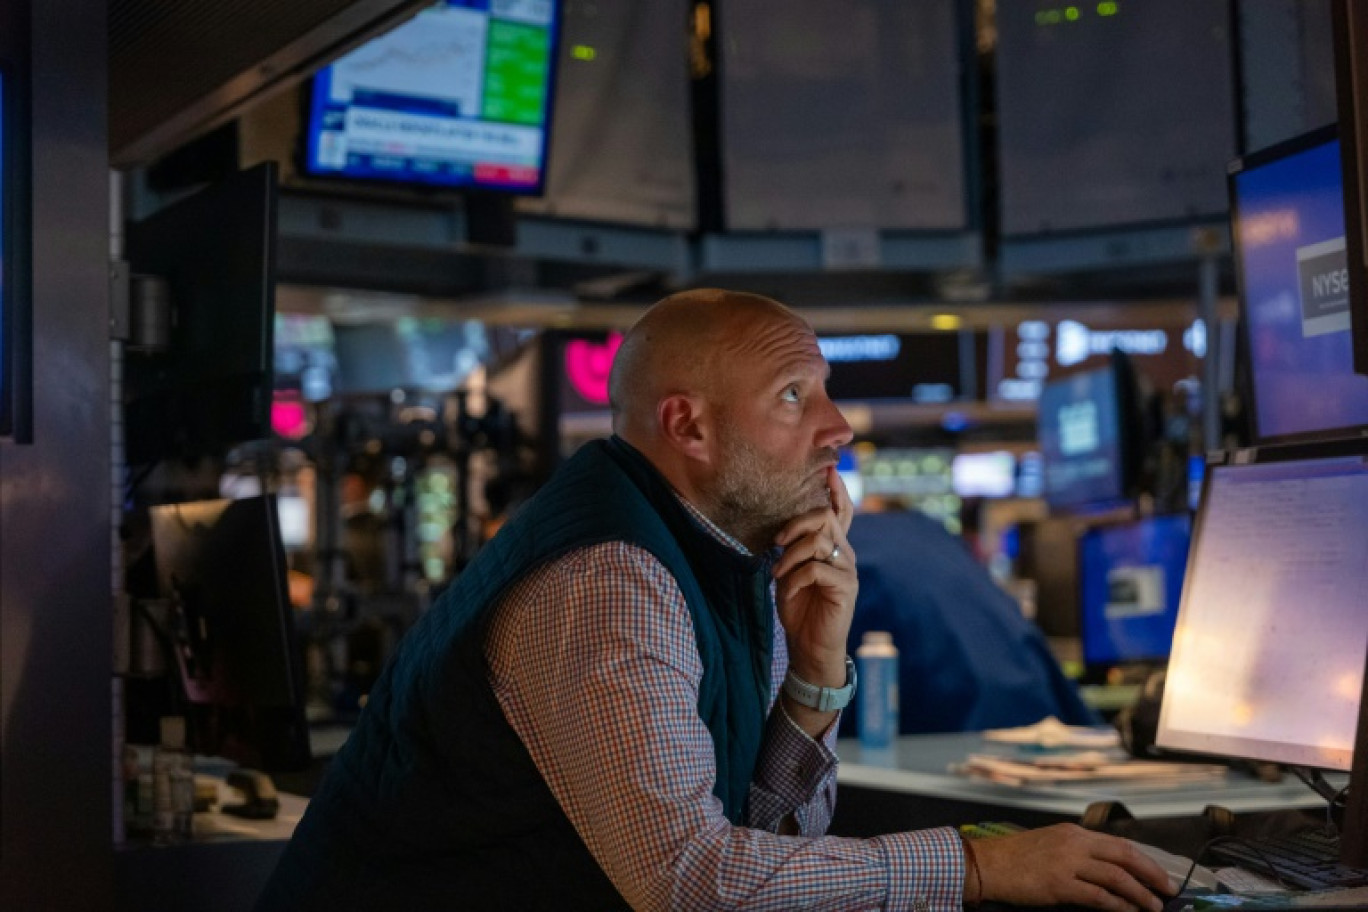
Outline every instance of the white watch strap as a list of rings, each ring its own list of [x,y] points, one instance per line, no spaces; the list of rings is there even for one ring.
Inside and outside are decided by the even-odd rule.
[[[783,683],[783,692],[800,705],[806,706],[822,712],[829,712],[842,709],[850,703],[857,685],[857,675],[854,661],[847,655],[846,660],[846,684],[841,688],[821,687],[804,680],[789,669]]]

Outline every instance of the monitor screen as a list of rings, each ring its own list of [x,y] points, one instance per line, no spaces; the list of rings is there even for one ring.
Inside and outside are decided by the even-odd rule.
[[[1038,498],[1043,495],[1044,487],[1044,470],[1042,457],[1038,451],[1028,451],[1019,457],[1017,465],[1016,488],[1016,496],[1023,498]]]
[[[1229,0],[1147,0],[1141,4],[1105,0],[1096,4],[1001,2],[995,4],[995,76],[1000,223],[1003,236],[1046,234],[1162,222],[1188,223],[1199,217],[1224,215],[1223,166],[1238,150],[1237,86]]]
[[[1081,633],[1084,664],[1090,668],[1165,659],[1169,655],[1188,555],[1190,522],[1187,514],[1148,517],[1138,521],[1092,528],[1080,538]]]
[[[234,174],[127,227],[127,253],[132,274],[164,278],[171,311],[169,340],[163,351],[131,345],[125,362],[124,397],[128,462],[139,465],[167,458],[193,458],[221,453],[244,441],[271,437],[276,283],[277,167],[272,161]]]
[[[340,58],[314,76],[308,125],[305,171],[310,174],[535,194],[543,191],[551,95],[557,40],[557,3],[552,0],[444,0],[420,12],[416,17]]]
[[[299,769],[309,765],[310,753],[304,703],[303,665],[288,593],[280,514],[274,495],[231,500],[214,500],[161,505],[150,508],[158,587],[162,596],[171,601],[171,636],[187,702],[188,744],[197,753],[227,757],[245,765],[269,771]]]
[[[273,362],[274,384],[276,390],[298,391],[304,401],[317,402],[330,398],[335,384],[337,370],[334,334],[331,322],[326,316],[291,313],[275,313]]]
[[[1355,738],[1368,637],[1368,613],[1363,612],[1363,595],[1368,586],[1368,466],[1360,445],[1358,455],[1210,466],[1198,517],[1166,682],[1157,739],[1159,746],[1312,767],[1349,770]]]
[[[282,546],[288,551],[297,551],[308,547],[312,540],[312,511],[310,501],[303,496],[279,494],[277,498],[277,510]]]
[[[1016,457],[1011,451],[994,451],[996,452],[957,453],[952,462],[951,470],[953,491],[960,497],[1010,497],[1016,494]]]
[[[337,324],[333,329],[337,370],[336,391],[343,394],[388,392],[394,388],[436,393],[455,391],[488,356],[489,346],[484,324],[474,320],[451,320],[411,317],[401,317],[391,323]]]
[[[1262,441],[1347,435],[1368,426],[1368,378],[1354,373],[1350,320],[1340,148],[1332,127],[1237,162],[1231,175],[1232,217],[1241,305],[1248,337],[1255,437]]]
[[[878,448],[862,446],[856,448],[863,509],[915,509],[939,521],[954,535],[962,531],[962,500],[953,490],[952,466],[954,450],[939,448]]]
[[[972,357],[963,365],[961,333],[952,331],[920,333],[873,333],[853,335],[823,335],[818,342],[830,369],[826,392],[835,401],[897,400],[928,404],[944,403],[964,398],[975,382],[963,375],[966,367],[972,372]]]
[[[1051,507],[1076,508],[1120,502],[1127,494],[1121,401],[1115,372],[1109,368],[1079,373],[1043,386],[1038,405],[1039,441],[1044,470],[1044,496]]]

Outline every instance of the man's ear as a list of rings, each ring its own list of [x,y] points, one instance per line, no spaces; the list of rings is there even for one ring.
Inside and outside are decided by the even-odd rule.
[[[706,462],[712,461],[712,437],[705,402],[699,397],[682,394],[676,394],[663,398],[658,405],[657,414],[661,436],[669,446],[690,459]]]

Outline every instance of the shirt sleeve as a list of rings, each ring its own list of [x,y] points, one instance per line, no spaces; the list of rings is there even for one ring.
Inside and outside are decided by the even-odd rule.
[[[668,571],[644,550],[622,543],[609,543],[578,550],[544,567],[517,585],[498,608],[486,645],[494,690],[506,717],[594,858],[633,908],[647,910],[913,909],[917,912],[959,912],[964,860],[958,838],[950,828],[866,839],[777,835],[764,829],[730,825],[712,792],[715,770],[712,740],[696,708],[702,669],[686,604]],[[804,829],[824,830],[831,802],[818,794],[834,787],[834,758],[828,766],[829,740],[792,742],[781,708],[772,713],[753,794],[772,793],[778,810],[787,806]],[[800,767],[796,775],[781,765],[795,756]]]
[[[819,740],[812,738],[791,719],[779,698],[788,663],[786,638],[776,619],[771,680],[772,705],[749,797],[747,825],[777,833],[782,820],[792,815],[800,835],[815,836],[825,834],[834,812],[838,760],[834,749],[839,716]]]

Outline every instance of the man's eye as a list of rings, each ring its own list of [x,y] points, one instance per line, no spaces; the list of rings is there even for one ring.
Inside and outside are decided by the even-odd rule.
[[[781,396],[785,401],[794,402],[798,402],[800,398],[800,394],[797,385],[791,385],[785,389],[781,395]]]

